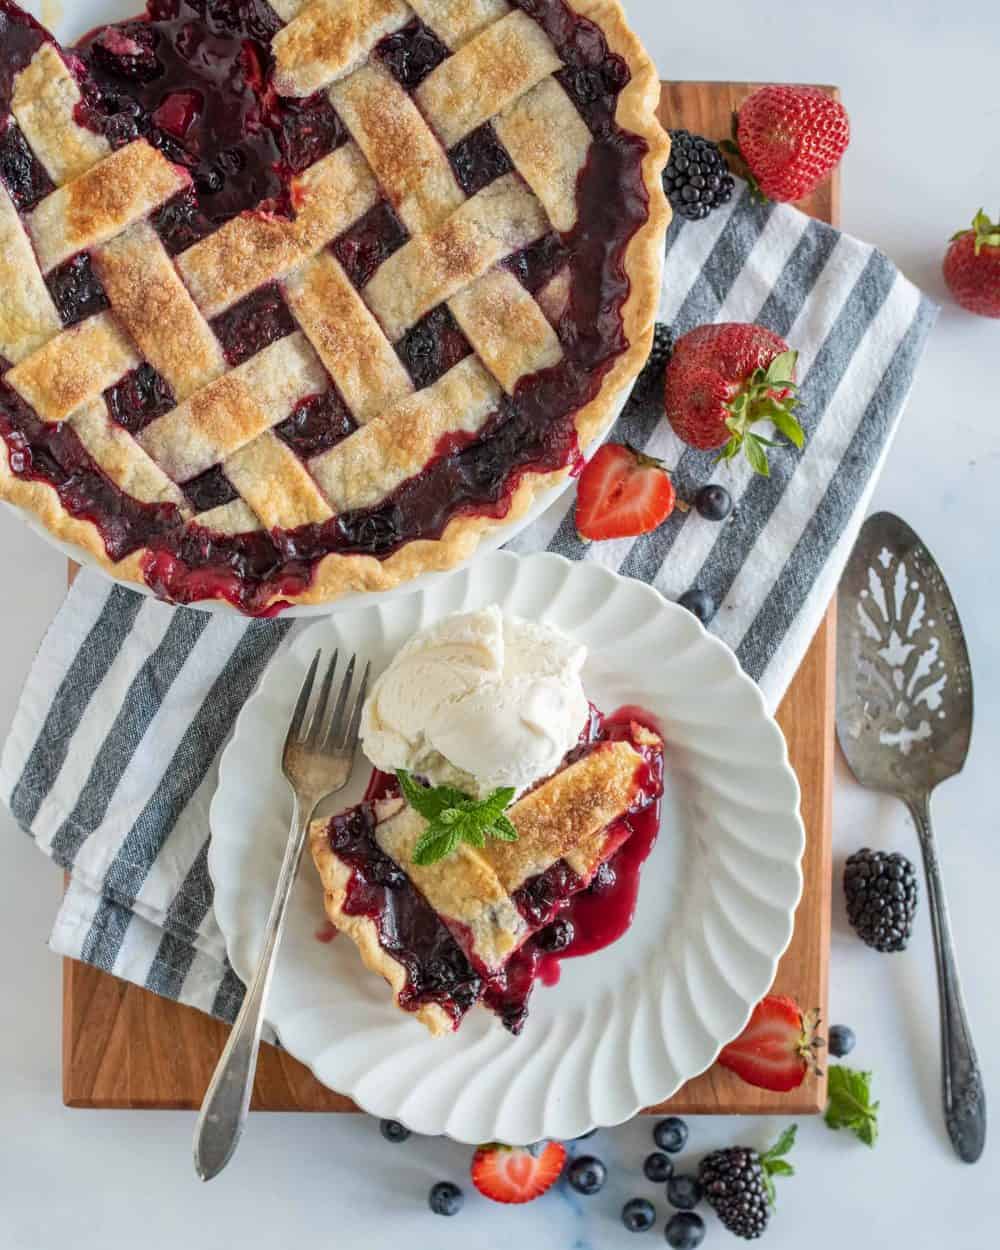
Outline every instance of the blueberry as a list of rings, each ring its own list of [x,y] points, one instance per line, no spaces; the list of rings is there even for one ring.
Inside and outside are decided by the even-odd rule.
[[[573,943],[575,932],[572,922],[564,918],[557,918],[537,935],[535,939],[535,945],[543,951],[553,953],[564,951]]]
[[[662,1183],[668,1180],[673,1174],[673,1163],[666,1154],[659,1152],[653,1152],[646,1157],[643,1166],[644,1175],[651,1181],[658,1183]]]
[[[655,1124],[653,1131],[653,1137],[658,1147],[670,1153],[679,1153],[684,1147],[688,1138],[688,1127],[685,1121],[677,1117],[668,1117]]]
[[[382,1135],[386,1140],[396,1144],[406,1141],[410,1135],[410,1130],[401,1123],[397,1121],[389,1119],[382,1119],[380,1122],[380,1130]]]
[[[839,1025],[829,1027],[828,1036],[828,1048],[830,1055],[836,1058],[842,1058],[849,1054],[854,1048],[856,1040],[853,1030],[847,1026]]]
[[[671,1205],[679,1209],[687,1210],[695,1207],[702,1198],[702,1189],[696,1177],[685,1174],[679,1174],[671,1177],[667,1183],[667,1198]]]
[[[437,1183],[431,1188],[428,1200],[431,1211],[438,1215],[452,1216],[458,1213],[464,1203],[464,1196],[462,1190],[452,1182],[443,1181]]]
[[[705,1232],[705,1224],[699,1215],[687,1212],[682,1212],[673,1216],[667,1224],[665,1230],[665,1237],[668,1244],[674,1250],[694,1250],[702,1243]]]
[[[653,1204],[644,1198],[634,1198],[625,1203],[622,1209],[622,1220],[626,1228],[632,1232],[645,1232],[655,1224],[656,1214]]]
[[[602,1161],[592,1156],[580,1156],[572,1161],[567,1171],[567,1178],[571,1188],[584,1195],[593,1195],[601,1190],[607,1180],[607,1170]]]
[[[679,599],[679,604],[691,612],[702,624],[707,624],[715,614],[716,606],[713,599],[706,591],[695,588],[686,592]]]
[[[733,502],[730,493],[722,486],[715,484],[711,484],[702,488],[698,493],[695,500],[695,505],[700,515],[709,521],[721,522],[732,512]]]

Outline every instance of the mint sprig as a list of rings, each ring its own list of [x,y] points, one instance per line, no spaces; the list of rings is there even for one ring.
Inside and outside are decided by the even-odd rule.
[[[866,1146],[874,1147],[877,1139],[879,1102],[871,1103],[871,1073],[852,1069],[842,1065],[830,1065],[828,1073],[828,1104],[824,1120],[831,1129],[849,1128]]]
[[[766,1152],[760,1156],[764,1184],[771,1207],[776,1208],[776,1195],[773,1180],[774,1176],[794,1176],[794,1168],[783,1156],[787,1155],[793,1147],[797,1131],[797,1125],[791,1125],[781,1135],[776,1143]]]
[[[413,862],[420,866],[430,865],[450,855],[463,843],[480,848],[485,846],[487,837],[510,842],[518,840],[517,830],[505,813],[517,793],[513,787],[499,788],[483,799],[476,799],[451,786],[426,787],[415,781],[406,770],[396,770],[403,797],[429,823],[413,850]]]

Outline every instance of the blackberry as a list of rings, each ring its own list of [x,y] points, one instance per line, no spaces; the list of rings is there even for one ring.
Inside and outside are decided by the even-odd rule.
[[[766,1228],[774,1202],[773,1175],[792,1175],[795,1169],[783,1158],[794,1144],[796,1129],[793,1125],[781,1137],[771,1150],[762,1156],[753,1148],[737,1146],[712,1152],[702,1160],[698,1175],[706,1200],[716,1212],[724,1226],[738,1236],[750,1240],[760,1237]]]
[[[655,326],[651,352],[637,380],[635,388],[636,393],[646,396],[653,393],[657,389],[662,390],[664,381],[666,367],[673,352],[675,339],[671,329],[667,324],[658,322]]]
[[[863,848],[846,859],[843,881],[849,920],[860,937],[866,944],[883,953],[905,950],[909,940],[918,897],[916,874],[913,864],[902,854],[879,852]]]
[[[729,201],[733,194],[735,184],[719,146],[714,142],[681,129],[670,131],[672,145],[670,158],[663,175],[663,186],[672,206],[677,213],[691,221],[703,220],[717,207]]]

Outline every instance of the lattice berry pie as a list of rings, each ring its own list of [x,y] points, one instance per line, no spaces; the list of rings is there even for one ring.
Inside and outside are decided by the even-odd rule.
[[[654,117],[658,78],[614,0],[149,0],[146,17],[97,29],[67,52],[9,0],[0,0],[0,431],[0,497],[33,511],[52,533],[86,548],[108,570],[178,603],[219,596],[251,613],[272,613],[288,602],[322,602],[351,589],[380,589],[467,557],[487,529],[523,514],[538,490],[573,469],[649,353],[668,211],[660,183],[669,143]]]
[[[662,739],[627,715],[605,721],[595,712],[581,740],[556,772],[517,800],[507,813],[519,836],[516,841],[487,841],[482,849],[463,843],[450,856],[423,867],[412,857],[427,821],[402,799],[392,777],[376,773],[366,801],[329,820],[314,821],[310,834],[311,851],[324,887],[326,912],[333,925],[357,944],[364,963],[390,984],[396,1006],[413,1014],[435,1034],[454,1030],[477,1001],[495,1012],[514,1034],[524,1026],[530,992],[559,944],[557,926],[577,923],[579,931],[562,954],[582,954],[607,944],[628,924],[634,906],[638,869],[659,827],[658,801],[662,791]],[[601,897],[616,874],[607,864],[620,861],[621,882]],[[624,858],[635,839],[637,854]],[[586,933],[587,910],[593,915]]]

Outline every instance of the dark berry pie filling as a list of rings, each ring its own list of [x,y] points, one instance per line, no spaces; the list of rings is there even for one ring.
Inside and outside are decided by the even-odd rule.
[[[331,849],[351,870],[342,911],[372,920],[381,947],[405,969],[406,982],[398,1003],[405,1010],[415,1010],[427,1003],[437,1003],[457,1024],[477,1000],[496,1013],[509,1031],[518,1034],[526,1021],[529,996],[538,980],[551,985],[559,978],[559,961],[603,949],[626,931],[634,914],[641,866],[650,853],[659,828],[663,775],[662,750],[637,743],[634,726],[650,719],[637,708],[625,708],[606,718],[594,709],[578,745],[564,760],[563,768],[615,741],[630,741],[642,757],[633,806],[606,828],[599,870],[585,881],[562,859],[525,881],[511,897],[528,926],[527,937],[499,972],[475,964],[464,926],[452,918],[441,919],[400,866],[382,850],[376,838],[376,803],[399,795],[395,777],[374,771],[363,803],[330,820],[326,833]]]
[[[188,523],[175,507],[138,503],[108,479],[71,432],[45,423],[7,387],[0,388],[0,423],[15,476],[50,484],[72,516],[94,522],[113,561],[145,549],[143,573],[152,590],[178,603],[223,596],[248,613],[273,614],[283,607],[282,597],[306,592],[319,562],[330,553],[386,558],[414,539],[439,539],[451,519],[472,514],[503,518],[523,476],[574,467],[580,462],[574,415],[596,396],[613,362],[628,348],[621,312],[631,289],[624,262],[628,244],[650,215],[642,165],[648,144],[615,123],[616,100],[630,77],[625,60],[610,52],[601,29],[559,0],[513,0],[545,30],[566,66],[556,74],[594,136],[577,188],[577,222],[567,234],[551,234],[505,262],[533,294],[559,271],[568,273],[568,296],[556,328],[564,356],[558,365],[521,379],[471,441],[460,440],[379,503],[297,529],[221,534]],[[347,131],[324,93],[302,100],[282,99],[273,88],[271,42],[283,24],[265,0],[149,0],[146,16],[93,30],[65,56],[83,94],[76,119],[118,148],[142,136],[190,174],[194,185],[156,210],[150,220],[171,256],[183,251],[242,212],[258,210],[291,217],[290,178],[345,142]],[[27,213],[52,186],[9,115],[13,80],[49,35],[8,0],[0,0],[0,175],[19,211]],[[239,364],[295,327],[277,285],[253,293],[213,323],[229,365]],[[361,288],[408,236],[392,209],[383,200],[330,246],[353,282]],[[433,310],[397,346],[417,388],[430,384],[469,350],[447,309]],[[434,32],[417,20],[380,41],[374,56],[410,92],[451,54]],[[457,178],[469,195],[510,170],[510,158],[488,124],[474,131],[448,153]],[[106,307],[107,299],[84,253],[48,276],[50,290],[66,326]],[[299,456],[315,454],[351,432],[334,396],[329,413],[296,411],[275,432]],[[144,386],[124,381],[109,392],[110,416],[135,434],[162,405],[130,395]]]

